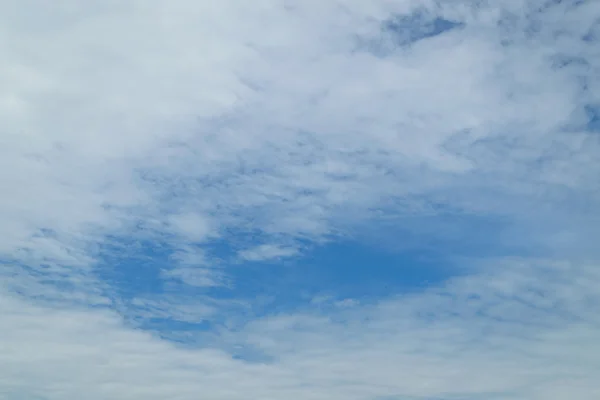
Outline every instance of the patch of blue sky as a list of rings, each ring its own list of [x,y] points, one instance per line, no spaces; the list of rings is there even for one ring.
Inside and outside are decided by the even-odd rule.
[[[120,311],[140,328],[156,332],[167,332],[166,337],[179,342],[185,332],[203,332],[207,334],[218,329],[230,318],[238,321],[290,312],[371,303],[394,296],[417,292],[426,288],[440,285],[447,280],[465,273],[459,261],[465,258],[508,254],[517,255],[519,250],[502,244],[500,238],[507,225],[500,219],[466,216],[437,216],[430,219],[404,219],[405,227],[398,221],[398,226],[371,224],[354,235],[318,246],[305,244],[303,251],[297,256],[259,261],[240,261],[237,255],[242,245],[253,244],[252,239],[239,234],[231,234],[201,247],[209,256],[209,260],[226,275],[228,284],[224,286],[194,286],[165,276],[164,272],[177,267],[173,254],[178,250],[167,244],[158,242],[118,240],[119,245],[114,249],[106,247],[102,265],[97,268],[98,276],[108,288],[107,294],[121,307]],[[220,311],[210,316],[184,321],[166,314],[158,317],[147,311],[144,304],[135,304],[135,298],[156,299],[166,295],[185,301],[214,303]],[[415,231],[414,226],[420,226],[422,231]],[[241,303],[246,307],[230,306]]]
[[[228,276],[232,286],[197,287],[174,282],[164,276],[163,271],[174,268],[173,249],[159,243],[139,243],[133,252],[113,258],[109,256],[105,257],[102,265],[97,268],[98,275],[110,288],[111,295],[126,302],[141,296],[169,293],[188,296],[204,294],[216,299],[234,299],[254,302],[267,297],[273,299],[263,312],[267,313],[276,312],[279,308],[289,310],[307,303],[312,297],[327,294],[339,299],[350,298],[381,297],[414,289],[433,283],[437,283],[448,276],[449,270],[440,268],[441,262],[434,255],[431,259],[428,251],[385,251],[353,241],[334,242],[308,250],[306,254],[282,260],[249,261],[239,262],[235,260],[235,249],[228,247],[226,239],[219,247],[216,261]]]
[[[160,272],[169,265],[169,258],[173,250],[163,242],[109,237],[99,254],[101,261],[96,268],[96,272],[99,278],[107,284],[108,290],[107,296],[122,300],[131,300],[137,296],[154,293],[159,293],[165,291],[165,281]]]
[[[433,17],[424,12],[420,11],[412,14],[397,16],[388,20],[383,23],[382,28],[383,32],[394,37],[397,44],[402,45],[406,45],[414,43],[424,39],[431,38],[445,33],[451,30],[463,27],[464,23],[454,21],[437,16]]]
[[[584,107],[587,119],[587,130],[594,132],[600,132],[600,106],[588,105]]]
[[[397,49],[413,45],[421,41],[439,36],[454,30],[462,28],[466,25],[462,22],[455,21],[438,16],[434,16],[422,10],[418,10],[410,14],[393,16],[383,21],[380,26],[380,33],[379,37],[368,39],[364,45],[368,51],[379,56],[385,56]]]

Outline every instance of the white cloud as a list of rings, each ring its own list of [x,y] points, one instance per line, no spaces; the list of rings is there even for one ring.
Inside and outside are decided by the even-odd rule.
[[[185,238],[193,242],[202,243],[211,237],[211,234],[214,234],[215,229],[210,226],[210,223],[207,218],[196,213],[184,214],[180,213],[175,215],[170,218],[170,227],[173,231],[178,233]]]
[[[423,217],[444,212],[509,220],[502,240],[573,259],[597,259],[600,141],[585,128],[584,106],[600,103],[600,60],[596,43],[579,40],[595,29],[600,3],[544,5],[542,1],[511,0],[487,5],[465,0],[435,6],[429,1],[308,1],[293,5],[283,1],[62,1],[60,5],[30,0],[0,2],[0,192],[1,324],[0,337],[0,393],[9,398],[124,398],[197,398],[199,392],[215,398],[379,398],[390,396],[496,395],[500,398],[595,398],[597,320],[595,267],[551,270],[524,265],[488,276],[491,265],[478,277],[455,281],[448,294],[433,292],[368,307],[360,303],[338,308],[335,315],[284,316],[253,322],[230,340],[247,342],[277,360],[260,366],[230,359],[227,353],[209,349],[185,350],[125,325],[121,315],[97,308],[111,304],[97,275],[99,249],[107,237],[164,241],[178,252],[164,274],[196,288],[225,284],[227,272],[210,252],[192,247],[211,238],[252,237],[264,245],[244,242],[240,256],[248,260],[291,255],[296,240],[319,242],[355,232],[374,217],[398,218],[404,230],[444,235],[436,220],[424,228]],[[461,29],[403,47],[390,46],[390,33],[381,32],[381,21],[419,9],[466,24]],[[173,298],[137,298],[137,313],[195,322],[219,313],[210,298],[189,301],[172,293]],[[469,299],[475,293],[484,304],[474,306]]]
[[[211,268],[203,268],[200,266],[191,267],[181,266],[170,270],[165,271],[163,274],[165,277],[178,279],[187,284],[192,286],[203,287],[221,286],[223,283],[222,272]]]
[[[596,265],[582,266],[554,262],[496,261],[479,276],[458,279],[442,288],[366,306],[355,305],[330,315],[307,313],[276,316],[254,321],[228,339],[243,346],[259,346],[256,350],[265,354],[267,362],[246,362],[233,359],[225,352],[208,348],[183,348],[124,325],[119,317],[106,310],[58,309],[34,304],[3,294],[1,303],[4,327],[0,334],[0,386],[8,398],[22,398],[37,394],[48,400],[76,398],[82,391],[91,399],[111,397],[117,399],[197,398],[198,393],[219,399],[259,398],[370,399],[391,396],[398,398],[457,398],[564,399],[567,394],[579,398],[594,398],[600,391],[596,381],[599,349],[597,342],[598,270]]]
[[[594,3],[569,8],[566,4],[528,18],[512,3],[487,7],[447,6],[435,12],[467,23],[464,28],[378,58],[357,40],[378,40],[380,21],[391,16],[386,3],[310,3],[290,9],[281,2],[266,2],[247,7],[235,1],[221,2],[219,7],[178,1],[112,4],[67,2],[63,8],[33,3],[4,4],[4,63],[7,108],[3,108],[3,185],[11,195],[2,199],[3,220],[10,239],[3,243],[5,253],[30,245],[31,235],[43,227],[57,232],[56,246],[82,246],[81,235],[117,231],[129,235],[132,226],[172,231],[193,242],[226,229],[256,229],[268,235],[291,235],[316,240],[337,232],[338,226],[381,206],[413,216],[435,202],[468,212],[491,213],[544,221],[556,214],[590,215],[581,205],[582,190],[597,200],[597,140],[583,131],[563,132],[563,127],[581,122],[582,106],[597,97],[597,75],[574,62],[561,69],[553,68],[552,59],[579,58],[594,66],[594,47],[577,39],[593,25]],[[496,27],[503,6],[516,13],[506,31]],[[530,39],[521,37],[526,24],[544,24],[538,35]],[[408,3],[396,7],[405,13],[414,7]],[[21,112],[14,112],[15,103],[23,104]],[[552,39],[561,30],[561,41]]]
[[[248,249],[239,252],[238,255],[242,260],[251,261],[258,261],[269,260],[292,256],[298,253],[298,249],[291,247],[285,247],[277,245],[269,244],[264,244]]]

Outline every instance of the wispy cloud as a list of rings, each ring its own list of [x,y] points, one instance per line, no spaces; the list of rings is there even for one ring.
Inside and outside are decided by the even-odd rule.
[[[253,261],[269,260],[284,257],[294,256],[298,252],[295,248],[269,244],[263,244],[252,248],[243,250],[244,251],[239,252],[239,256],[242,260]]]
[[[221,350],[180,348],[141,331],[129,329],[113,312],[50,308],[3,296],[2,313],[6,328],[0,334],[3,343],[2,386],[4,392],[20,398],[38,393],[43,398],[71,398],[84,391],[93,399],[111,396],[124,399],[177,397],[187,398],[201,392],[215,398],[240,398],[247,396],[266,398],[380,398],[388,396],[399,398],[527,398],[562,399],[569,395],[592,399],[599,391],[596,380],[600,350],[597,345],[598,270],[596,265],[580,266],[542,261],[498,260],[493,263],[494,271],[466,279],[459,279],[443,287],[410,297],[393,299],[371,306],[350,306],[331,315],[306,311],[299,314],[274,316],[254,321],[238,332],[222,338],[263,356],[256,362],[237,360]]]
[[[600,5],[596,2],[505,1],[492,4],[466,0],[438,4],[432,1],[311,1],[294,4],[281,0],[200,2],[64,1],[59,5],[29,0],[0,3],[0,190],[0,288],[0,393],[8,398],[142,398],[273,398],[384,399],[403,398],[594,398],[597,352],[597,286],[600,154],[597,111],[600,100],[600,55],[596,41]],[[360,237],[366,231],[373,241],[405,249],[420,246],[439,247],[448,262],[464,255],[446,248],[470,242],[503,256],[507,249],[552,261],[521,260],[476,262],[467,275],[418,293],[368,304],[358,299],[330,299],[340,307],[313,306],[258,317],[236,291],[236,270],[244,262],[281,261],[332,241]],[[185,332],[201,338],[182,348],[135,323],[155,319],[210,325]],[[115,276],[151,281],[162,291],[119,293]]]

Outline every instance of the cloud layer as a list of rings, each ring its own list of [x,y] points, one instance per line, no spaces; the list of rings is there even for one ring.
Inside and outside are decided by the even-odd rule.
[[[597,266],[578,266],[541,260],[534,263],[520,260],[495,260],[496,271],[450,282],[446,286],[413,296],[390,299],[375,305],[350,305],[341,311],[326,313],[307,310],[294,315],[278,315],[254,321],[240,330],[223,333],[221,340],[231,344],[228,350],[180,347],[124,325],[114,312],[79,309],[62,310],[28,303],[2,295],[2,314],[6,328],[0,334],[3,355],[1,387],[6,398],[74,398],[83,392],[91,399],[111,397],[127,399],[192,398],[199,395],[220,399],[239,398],[249,395],[267,399],[288,398],[334,399],[353,398],[436,398],[563,399],[572,396],[591,399],[599,394],[597,382],[599,349],[597,342],[598,313]],[[231,352],[245,352],[245,361],[232,357]]]
[[[595,117],[600,106],[600,55],[598,44],[600,5],[588,0],[575,3],[509,0],[493,3],[463,0],[438,4],[432,1],[306,1],[298,4],[281,0],[200,2],[186,1],[62,1],[59,6],[30,0],[0,4],[0,119],[0,235],[0,325],[0,393],[8,398],[89,399],[215,398],[404,399],[553,399],[598,397],[597,315],[598,253],[600,146]],[[325,300],[288,313],[254,318],[251,304],[237,296],[235,268],[248,262],[279,262],[329,242],[364,238],[395,249],[436,248],[454,264],[471,242],[495,256],[467,261],[469,274],[422,292],[368,304],[360,299]],[[155,320],[195,324],[220,321],[211,332],[183,331],[195,339],[183,346],[140,327]],[[112,277],[125,275],[155,278],[162,291],[122,295]],[[164,265],[141,268],[160,256]],[[495,257],[519,253],[518,260]],[[211,296],[216,287],[229,295]]]

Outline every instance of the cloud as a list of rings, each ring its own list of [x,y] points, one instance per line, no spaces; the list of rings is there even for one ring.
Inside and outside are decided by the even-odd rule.
[[[59,5],[30,0],[0,3],[0,120],[0,280],[0,326],[0,393],[9,398],[116,398],[196,398],[200,392],[212,398],[428,398],[592,398],[597,394],[595,358],[597,258],[600,147],[595,110],[600,102],[600,57],[597,50],[599,3],[510,0],[496,4],[466,0],[439,4],[429,1],[310,1],[297,4],[279,0],[202,2],[64,1]],[[333,241],[362,236],[372,231],[372,240],[405,249],[427,245],[446,253],[448,263],[470,243],[503,254],[509,250],[554,260],[482,263],[446,286],[367,305],[359,299],[343,299],[339,307],[299,310],[259,317],[235,292],[236,269],[242,261],[278,260]],[[152,319],[209,325],[208,333],[196,326],[183,334],[198,335],[194,346],[177,345],[142,325]],[[157,292],[121,294],[115,276],[154,280]],[[399,232],[413,239],[398,243]],[[237,346],[244,349],[244,356],[234,357]]]
[[[55,246],[80,248],[91,234],[169,232],[190,243],[228,231],[316,240],[339,234],[340,225],[367,218],[371,209],[417,216],[439,203],[457,212],[507,215],[515,220],[535,218],[529,225],[555,218],[536,204],[544,203],[553,210],[562,207],[560,214],[590,215],[579,205],[582,191],[595,187],[597,138],[585,131],[583,110],[595,97],[594,46],[580,39],[593,27],[594,4],[588,3],[575,7],[560,4],[539,13],[518,11],[510,2],[503,8],[429,7],[427,3],[388,11],[382,3],[364,7],[355,2],[344,7],[335,2],[289,8],[278,1],[248,8],[229,1],[217,9],[179,1],[170,5],[126,3],[112,7],[98,3],[48,10],[36,2],[36,17],[19,12],[20,7],[4,6],[12,47],[5,46],[8,96],[26,105],[20,113],[4,108],[5,187],[13,194],[3,202],[5,225],[11,234],[4,251],[25,247],[40,228],[56,231]],[[356,39],[376,40],[383,24],[414,12],[459,21],[465,28],[419,41],[409,49],[399,46],[384,57],[374,55]],[[544,22],[534,37],[522,38],[523,29]],[[587,67],[571,62],[558,69],[553,59],[585,60]],[[53,17],[38,27],[34,19],[47,13]],[[228,24],[213,23],[226,15]],[[563,11],[566,23],[555,18]]]
[[[255,261],[270,260],[275,258],[288,257],[295,255],[298,251],[294,248],[277,246],[278,245],[263,244],[250,249],[243,250],[237,255],[243,260],[251,261]]]
[[[365,399],[389,397],[400,398],[467,398],[562,399],[568,394],[582,398],[592,398],[598,394],[596,361],[600,353],[597,343],[598,270],[596,265],[582,266],[556,262],[516,260],[497,260],[482,275],[459,279],[423,293],[388,300],[375,305],[349,305],[343,311],[328,315],[308,309],[303,313],[272,316],[254,321],[228,339],[270,357],[256,362],[240,360],[221,350],[206,348],[182,348],[141,331],[129,329],[113,311],[49,307],[2,295],[2,312],[5,329],[0,333],[2,358],[1,386],[10,399],[37,395],[46,399],[73,398],[84,390],[90,398],[192,398],[201,392],[214,398],[235,399],[251,396],[265,398]]]

